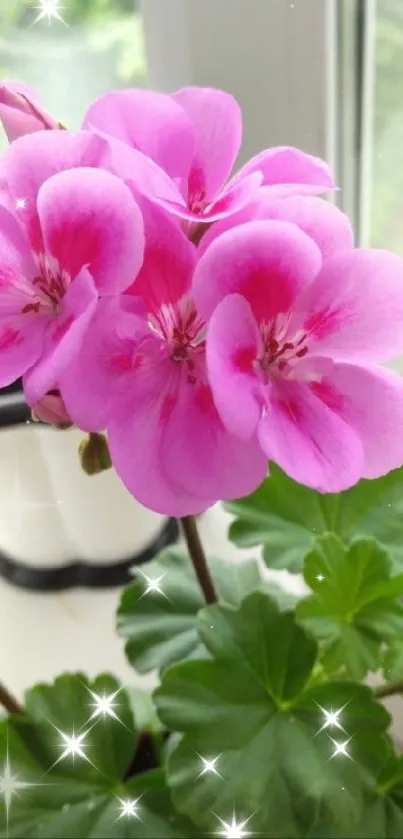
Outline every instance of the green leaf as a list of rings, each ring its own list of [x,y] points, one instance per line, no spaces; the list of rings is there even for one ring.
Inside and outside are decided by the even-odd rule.
[[[389,682],[399,681],[399,680],[403,679],[403,639],[396,639],[388,646],[384,653],[383,660],[383,671],[385,679]]]
[[[309,835],[310,839],[346,839],[396,839],[403,836],[403,758],[392,755],[381,772],[378,782],[371,790],[367,790],[365,797],[365,805],[362,818],[357,825],[352,823],[347,831],[340,832],[334,824],[324,820],[319,820],[313,831]]]
[[[378,813],[382,813],[382,818],[384,830],[384,835],[387,839],[391,839],[398,836],[403,836],[403,756],[392,755],[383,769],[378,780],[376,791],[377,797],[374,802],[373,808],[377,807]],[[366,823],[371,824],[369,818]]]
[[[403,469],[396,470],[377,480],[363,480],[348,491],[335,495],[324,495],[295,483],[277,467],[271,463],[270,477],[265,480],[256,492],[246,498],[225,504],[236,517],[229,530],[230,539],[242,548],[264,544],[263,556],[268,566],[298,572],[302,570],[303,556],[310,548],[314,539],[326,532],[335,532],[346,542],[355,536],[372,536],[391,552],[392,559],[398,570],[403,568],[403,545],[402,532],[403,510]]]
[[[38,685],[27,693],[24,715],[0,721],[0,775],[4,775],[7,764],[20,783],[30,784],[12,796],[7,817],[6,796],[0,794],[0,837],[35,837],[39,839],[85,837],[103,838],[136,837],[147,839],[196,836],[194,829],[188,821],[174,811],[162,770],[155,770],[124,780],[134,757],[138,735],[135,730],[128,696],[113,677],[102,676],[91,682],[83,675],[66,675],[57,679],[53,685]],[[94,699],[90,691],[102,697],[116,693],[113,710],[117,718],[103,715],[94,716]],[[80,743],[82,755],[61,757],[66,748],[66,742],[62,735],[73,736],[85,735]],[[138,814],[141,819],[121,817],[123,801],[138,799]]]
[[[163,731],[164,729],[160,720],[159,720],[152,696],[149,692],[139,688],[128,687],[126,689],[130,702],[133,714],[135,725],[138,731],[154,733]]]
[[[354,540],[348,549],[336,536],[329,534],[318,539],[313,548],[305,557],[304,578],[314,594],[301,600],[297,607],[297,619],[318,638],[327,640],[328,646],[323,661],[326,668],[333,672],[343,669],[347,676],[361,680],[369,670],[375,670],[381,663],[381,646],[385,638],[403,635],[403,608],[395,599],[403,593],[403,575],[392,577],[387,553],[374,541],[369,539]]]
[[[128,659],[139,673],[146,673],[152,670],[163,668],[181,659],[203,655],[205,651],[196,631],[196,616],[206,603],[194,574],[193,568],[186,553],[173,547],[163,552],[154,560],[142,566],[142,574],[124,590],[117,616],[117,626],[119,634],[126,639],[125,651]],[[275,591],[275,587],[262,581],[257,560],[250,560],[239,563],[224,562],[216,559],[209,559],[209,565],[219,594],[226,603],[237,605],[246,594],[264,585]],[[146,577],[153,580],[160,578],[163,594],[156,593],[146,594],[147,582]],[[279,591],[279,596],[282,605],[289,606],[290,597]]]
[[[202,610],[198,621],[200,636],[212,658],[179,663],[165,671],[154,697],[160,717],[169,728],[185,734],[168,759],[168,779],[176,806],[196,823],[209,831],[217,830],[217,817],[229,821],[234,807],[240,819],[252,816],[248,829],[271,839],[302,837],[314,822],[321,807],[341,824],[362,817],[362,778],[371,777],[384,760],[386,741],[383,733],[388,724],[388,714],[366,687],[347,683],[314,684],[312,680],[317,651],[316,645],[295,622],[291,613],[280,613],[276,604],[265,592],[255,592],[247,597],[238,608],[221,605]],[[322,709],[339,710],[342,729],[324,727],[326,719]],[[219,775],[204,771],[200,756],[207,758],[218,756],[217,767]],[[335,747],[330,735],[338,742],[346,742],[352,760],[345,756],[332,757]]]

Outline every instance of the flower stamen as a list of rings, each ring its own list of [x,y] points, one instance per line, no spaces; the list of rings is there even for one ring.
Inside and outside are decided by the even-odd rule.
[[[38,275],[32,279],[27,290],[30,298],[29,302],[25,304],[21,310],[22,314],[27,314],[31,313],[36,314],[58,314],[59,305],[66,292],[70,279],[66,272],[62,270],[55,260],[45,255],[40,255],[37,257],[38,271]]]

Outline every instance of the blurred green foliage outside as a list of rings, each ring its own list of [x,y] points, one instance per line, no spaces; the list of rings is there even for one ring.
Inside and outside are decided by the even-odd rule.
[[[371,207],[371,245],[389,248],[403,255],[403,0],[377,0],[375,36],[375,92],[373,130],[373,154],[372,177],[373,183]]]
[[[0,78],[21,78],[36,88],[48,106],[59,118],[71,127],[77,127],[89,102],[107,90],[122,86],[141,86],[147,83],[142,25],[134,0],[60,0],[60,13],[70,28],[55,20],[44,20],[32,25],[39,14],[39,0],[0,0]],[[403,0],[377,0],[374,53],[375,67],[375,89],[373,107],[373,134],[366,140],[372,144],[372,196],[370,212],[372,245],[390,248],[403,255]]]
[[[0,0],[0,78],[22,80],[34,87],[50,110],[70,128],[79,128],[83,114],[91,101],[106,91],[118,87],[143,86],[146,81],[144,43],[141,19],[133,0],[60,0],[57,10],[67,25],[54,18],[37,20],[40,14],[40,0]],[[4,136],[1,144],[4,148]]]

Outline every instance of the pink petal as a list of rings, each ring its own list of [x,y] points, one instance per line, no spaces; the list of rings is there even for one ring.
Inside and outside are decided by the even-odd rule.
[[[319,271],[321,264],[320,251],[314,242],[295,226],[287,222],[267,221],[257,221],[248,223],[228,231],[214,241],[202,256],[196,268],[194,279],[194,294],[197,307],[204,318],[208,320],[217,305],[226,295],[239,293],[246,297],[257,320],[270,321],[277,315],[288,311],[298,293]]]
[[[261,181],[261,174],[256,172],[218,194],[217,198],[210,205],[198,209],[186,208],[177,202],[168,200],[158,202],[168,211],[182,219],[192,222],[210,224],[218,220],[224,219],[236,213],[251,202],[256,197]]]
[[[28,86],[19,82],[7,82],[0,84],[0,118],[10,143],[20,137],[30,133],[47,129],[59,129],[59,124],[41,105],[34,91]]]
[[[12,383],[25,373],[40,356],[43,347],[45,326],[42,318],[28,318],[23,315],[0,316],[0,387],[4,387]]]
[[[171,179],[167,173],[152,160],[144,154],[130,147],[122,141],[109,136],[103,132],[96,132],[102,140],[108,144],[108,159],[107,168],[126,181],[136,192],[140,192],[154,202],[171,211],[171,207],[179,212],[183,211],[187,217],[186,203],[175,181]]]
[[[114,175],[101,170],[77,168],[52,176],[40,189],[37,204],[39,217],[43,233],[45,251],[55,257],[61,267],[73,278],[86,266],[89,270],[99,291],[108,294],[116,293],[123,290],[132,283],[142,265],[144,249],[144,233],[141,213],[128,187]]]
[[[48,323],[45,340],[45,345],[40,359],[26,374],[24,378],[24,391],[28,402],[32,405],[39,401],[50,390],[58,383],[61,376],[80,348],[97,304],[97,293],[91,277],[87,270],[83,269],[71,284],[63,300],[63,306],[59,315],[48,319]]]
[[[326,355],[339,359],[366,362],[374,362],[392,358],[403,350],[403,260],[387,251],[357,249],[334,257],[325,263],[322,270],[311,284],[300,296],[296,304],[296,310],[299,314],[301,328],[308,332],[308,349],[315,354]]]
[[[267,409],[259,428],[259,439],[262,447],[269,459],[277,463],[293,480],[322,492],[341,492],[354,484],[363,476],[364,466],[364,454],[362,444],[358,433],[321,399],[315,395],[309,385],[293,381],[277,380],[272,382]]]
[[[83,127],[100,131],[113,136],[145,154],[153,160],[171,177],[187,181],[194,150],[194,141],[191,123],[184,111],[170,96],[159,92],[144,90],[121,90],[108,93],[97,100],[91,105],[84,119]]]
[[[0,384],[0,388],[10,384],[18,378],[36,361],[42,350],[45,322],[43,318],[22,314],[27,301],[26,287],[29,288],[28,279],[34,276],[35,266],[16,220],[11,213],[0,206]]]
[[[4,312],[4,301],[6,292],[15,293],[18,297],[18,292],[16,287],[19,278],[23,277],[28,279],[35,277],[35,265],[27,243],[23,235],[20,227],[14,215],[0,205],[0,310]],[[20,311],[21,306],[16,302],[11,311]]]
[[[231,95],[219,90],[197,87],[180,89],[172,97],[184,110],[190,119],[195,137],[195,149],[193,163],[189,178],[189,199],[195,189],[202,189],[208,199],[212,200],[228,178],[240,148],[242,137],[242,115],[239,105]]]
[[[224,233],[248,222],[259,220],[259,211],[261,204],[260,194],[267,188],[260,187],[255,195],[251,195],[249,200],[243,207],[224,217],[219,219],[204,232],[198,247],[198,254],[200,258],[213,242]],[[248,179],[244,179],[239,183],[245,183]]]
[[[327,259],[344,250],[351,250],[353,246],[353,232],[348,217],[335,206],[329,202],[319,198],[310,196],[293,196],[289,198],[273,199],[271,187],[263,187],[259,189],[258,197],[241,211],[213,225],[203,237],[199,247],[199,254],[203,253],[211,243],[215,239],[228,229],[251,220],[270,220],[287,221],[294,224],[315,241],[321,251],[323,259]]]
[[[334,205],[323,199],[311,196],[295,196],[273,201],[270,187],[265,187],[260,190],[259,198],[256,204],[256,218],[263,219],[273,219],[281,221],[287,221],[296,225],[311,238],[315,241],[321,251],[324,260],[345,250],[352,250],[354,243],[354,235],[349,218]]]
[[[143,337],[150,335],[143,303],[139,298],[124,295],[100,299],[86,334],[86,339],[64,373],[60,376],[59,386],[68,411],[77,426],[86,431],[100,431],[106,428],[116,391],[120,386],[128,388],[133,375],[135,350]]]
[[[214,202],[201,214],[193,214],[193,219],[202,222],[209,223],[230,217],[251,203],[257,195],[261,182],[261,174],[257,172],[243,179],[238,183],[225,189],[219,194]]]
[[[256,439],[251,442],[244,442],[228,432],[224,427],[215,407],[210,387],[207,383],[189,383],[187,372],[182,365],[181,378],[176,397],[166,409],[167,413],[160,454],[163,471],[185,490],[195,495],[199,493],[214,499],[232,499],[248,495],[258,487],[267,473],[267,461],[260,449]]]
[[[230,215],[250,202],[255,195],[261,182],[261,174],[253,173],[218,196],[217,200],[197,211],[189,208],[176,182],[169,177],[164,170],[148,157],[119,140],[108,136],[104,133],[97,132],[109,144],[109,155],[107,167],[129,184],[133,190],[136,197],[139,192],[174,216],[187,221],[209,223]]]
[[[261,416],[262,404],[260,397],[260,388],[253,364],[260,355],[261,345],[260,332],[249,304],[242,295],[230,295],[220,302],[215,310],[209,323],[207,342],[207,368],[216,406],[224,424],[229,431],[245,440],[249,439],[254,435]]]
[[[189,292],[196,260],[196,249],[189,241],[174,220],[159,207],[143,197],[140,202],[145,228],[145,250],[143,266],[133,285],[128,291],[143,298],[147,307],[148,311],[158,315],[162,306],[175,303]]]
[[[138,372],[132,379],[131,387],[116,402],[113,415],[108,425],[108,441],[114,467],[131,494],[143,505],[162,514],[179,517],[204,511],[216,499],[208,500],[200,494],[191,495],[177,484],[174,471],[172,479],[168,478],[162,466],[161,460],[164,446],[163,438],[167,414],[177,392],[179,368],[174,369],[171,361],[160,360],[153,366]]]
[[[276,147],[261,152],[240,169],[233,180],[237,181],[254,171],[260,171],[263,175],[263,184],[272,186],[272,197],[286,197],[294,194],[317,195],[336,188],[327,164],[320,159],[305,153],[297,148],[289,147]]]
[[[356,433],[363,445],[365,461],[363,477],[370,478],[378,478],[403,464],[403,378],[385,369],[360,367],[348,364],[335,364],[331,373],[318,388],[320,395],[336,407],[337,412],[341,417]]]
[[[36,205],[38,192],[43,183],[54,174],[77,167],[99,167],[106,158],[108,148],[104,140],[88,132],[71,133],[67,131],[42,131],[21,138],[10,146],[3,155],[0,162],[0,182],[6,184],[8,205],[14,209],[18,200],[25,199],[25,208],[17,211],[19,223],[25,232],[33,250],[37,252],[43,252],[43,243]]]

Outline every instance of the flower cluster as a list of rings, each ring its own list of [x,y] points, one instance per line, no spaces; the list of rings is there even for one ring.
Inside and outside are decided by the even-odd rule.
[[[320,195],[335,187],[325,163],[292,147],[265,150],[230,176],[241,145],[242,123],[239,105],[231,95],[214,89],[188,88],[171,95],[148,91],[123,90],[104,95],[89,108],[80,131],[72,134],[48,114],[28,87],[11,83],[0,86],[0,114],[11,144],[0,161],[0,387],[22,376],[26,398],[38,416],[72,421],[84,431],[107,431],[112,463],[130,492],[144,505],[176,517],[201,512],[216,501],[247,495],[263,481],[271,459],[295,480],[323,492],[339,492],[364,477],[375,478],[403,464],[403,380],[377,365],[403,350],[403,260],[388,252],[355,248],[348,218]]]

